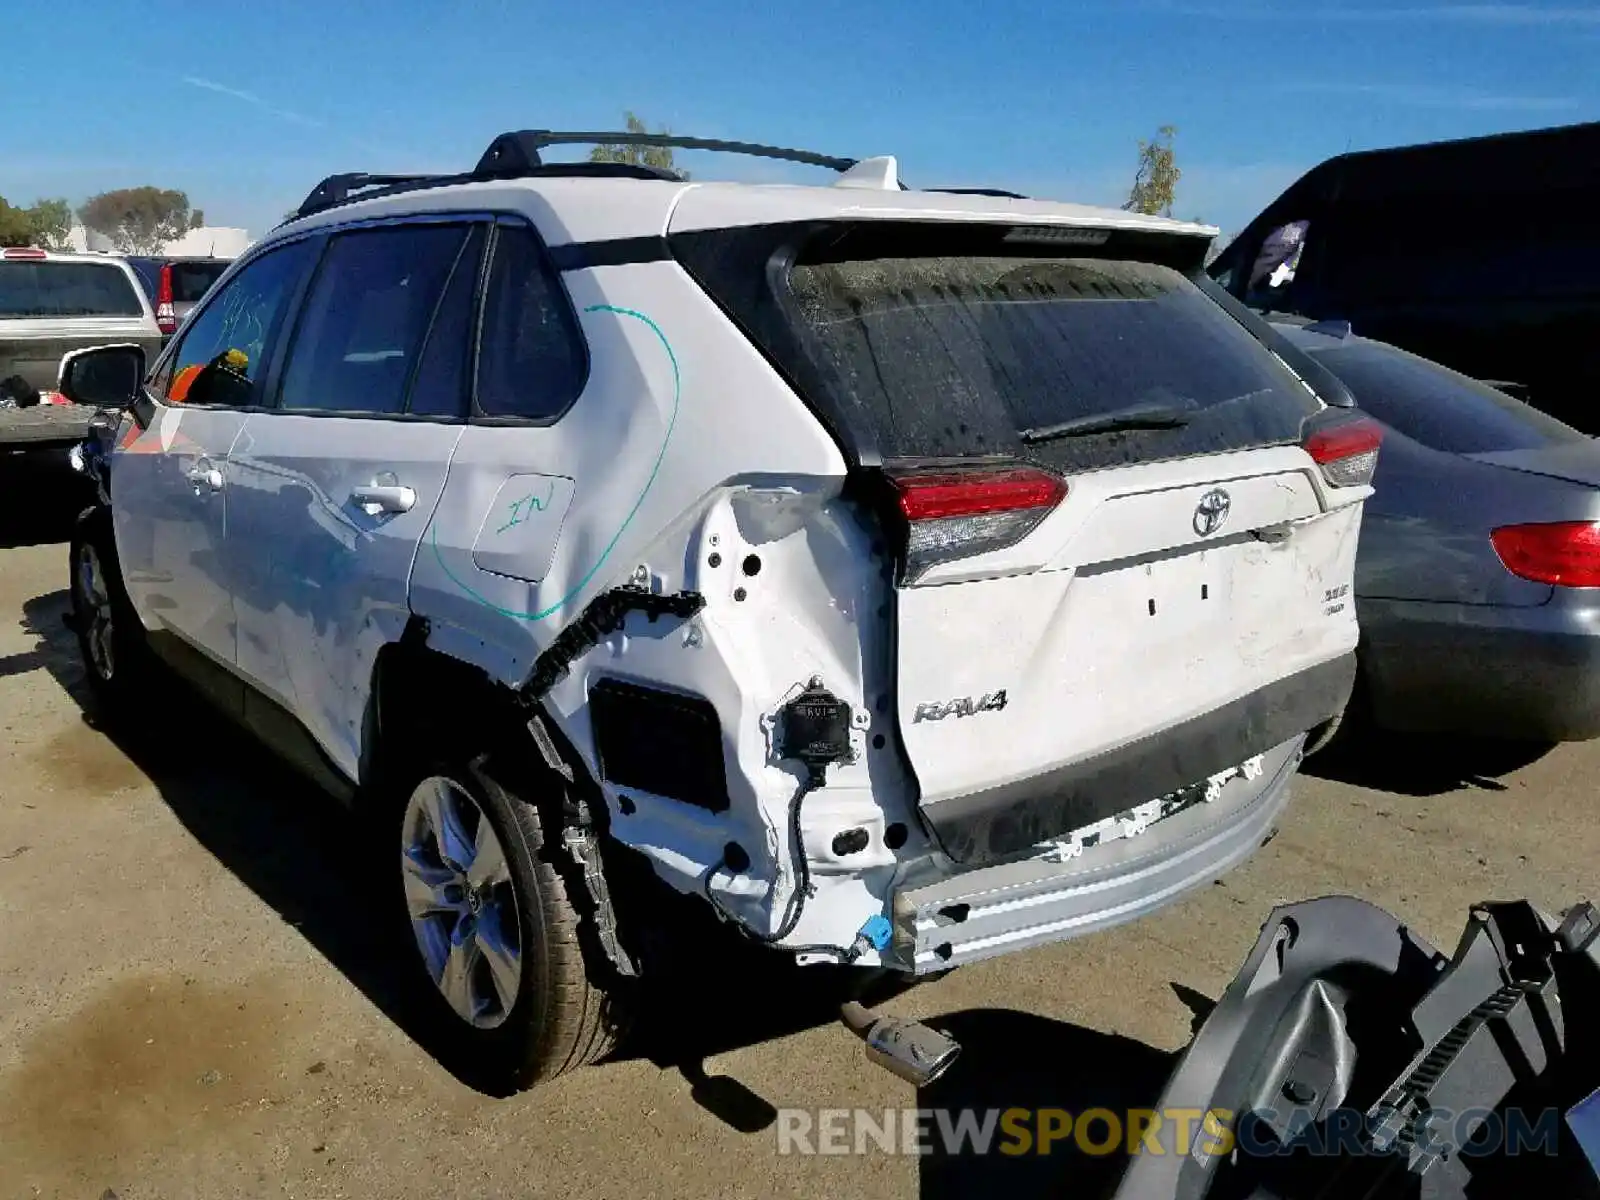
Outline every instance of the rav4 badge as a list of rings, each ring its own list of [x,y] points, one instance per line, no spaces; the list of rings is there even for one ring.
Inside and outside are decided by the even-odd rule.
[[[923,702],[918,704],[914,712],[913,723],[940,720],[953,716],[962,717],[1003,710],[1007,703],[1006,691],[1002,689],[979,697],[961,697],[941,702]]]

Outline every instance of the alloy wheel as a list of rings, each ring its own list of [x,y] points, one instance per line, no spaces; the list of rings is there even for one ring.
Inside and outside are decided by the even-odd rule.
[[[431,776],[419,782],[408,800],[402,827],[401,867],[406,901],[416,942],[431,978],[455,1013],[476,1028],[494,1028],[506,1020],[516,1001],[521,982],[522,930],[516,895],[504,849],[487,815],[465,788],[444,776]]]
[[[98,551],[92,544],[85,543],[79,547],[76,575],[79,605],[77,616],[81,624],[89,667],[101,681],[110,681],[115,671],[113,616],[108,585]]]

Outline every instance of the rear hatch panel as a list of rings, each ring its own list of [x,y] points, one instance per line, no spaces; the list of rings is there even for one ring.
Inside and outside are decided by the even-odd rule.
[[[1364,486],[1330,487],[1302,443],[1305,426],[1325,408],[1310,388],[1193,283],[1205,243],[1187,235],[1113,229],[860,220],[699,231],[669,239],[678,258],[772,360],[831,429],[863,478],[885,477],[901,499],[899,547],[896,706],[902,748],[919,784],[923,816],[954,860],[971,863],[1024,854],[1034,845],[1216,773],[1281,744],[1339,712],[1348,696],[1357,631],[1350,591]],[[989,472],[1007,465],[1066,483],[997,545],[991,508],[960,509],[962,471]],[[905,500],[932,478],[938,503]],[[935,562],[913,562],[923,544],[941,547]],[[975,552],[948,549],[965,536]]]
[[[898,712],[903,744],[920,782],[924,815],[958,862],[1004,857],[1235,765],[1315,726],[1342,708],[1352,686],[1355,621],[1349,590],[1359,532],[1358,505],[1325,511],[1302,452],[1282,449],[1110,471],[1072,479],[1068,497],[1025,543],[1042,565],[951,585],[921,584],[898,592]],[[1203,539],[1193,529],[1204,500],[1221,489],[1231,500],[1223,528]],[[998,695],[1005,704],[981,708],[981,698]]]

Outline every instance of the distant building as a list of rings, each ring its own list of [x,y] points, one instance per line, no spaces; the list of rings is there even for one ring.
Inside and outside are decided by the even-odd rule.
[[[160,253],[170,256],[214,257],[231,259],[239,256],[253,241],[247,230],[241,228],[203,226],[188,231],[182,236],[165,243]],[[67,248],[80,252],[116,253],[115,248],[110,239],[103,234],[87,229],[75,222],[67,237]]]

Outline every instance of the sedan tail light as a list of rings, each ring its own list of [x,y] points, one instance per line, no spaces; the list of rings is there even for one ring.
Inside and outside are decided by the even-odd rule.
[[[988,466],[891,473],[890,477],[904,526],[903,582],[910,583],[937,564],[1005,548],[1025,538],[1067,495],[1067,482],[1050,472],[1027,466]]]
[[[1557,522],[1508,526],[1494,529],[1490,535],[1493,548],[1505,567],[1515,575],[1536,582],[1565,587],[1600,587],[1600,522]]]
[[[160,271],[157,295],[156,318],[158,327],[163,335],[169,335],[175,332],[177,325],[173,298],[172,265],[168,263],[163,265]]]
[[[1367,485],[1373,479],[1383,435],[1382,427],[1370,418],[1347,410],[1328,409],[1307,421],[1303,446],[1317,464],[1326,483],[1334,488]]]

